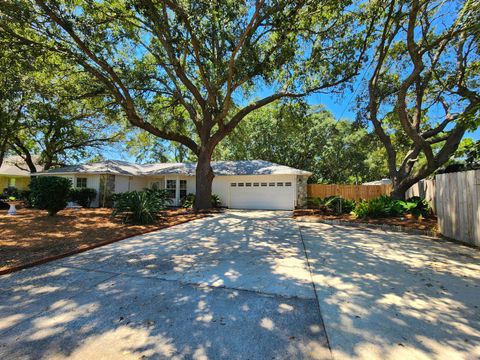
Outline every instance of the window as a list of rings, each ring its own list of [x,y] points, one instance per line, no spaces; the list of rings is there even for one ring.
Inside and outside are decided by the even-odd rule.
[[[236,183],[231,183],[231,187],[236,187]]]
[[[253,183],[254,188],[255,187],[258,187],[259,185],[259,183]]]
[[[291,182],[285,182],[285,186],[289,187],[293,185],[292,184]]]
[[[176,197],[176,180],[167,180],[166,187],[167,190],[171,199],[175,199]]]
[[[274,187],[275,185],[275,183],[274,182],[270,182],[269,185],[269,187]]]
[[[186,197],[187,193],[187,180],[180,180],[180,199],[182,199]]]
[[[282,185],[283,187],[283,182],[277,182],[277,186],[281,187]]]
[[[252,183],[245,183],[246,188],[247,187],[251,187]]]
[[[261,184],[262,187],[266,187],[267,185],[267,183],[263,182]]]
[[[87,178],[85,177],[77,177],[76,180],[76,187],[79,188],[86,188],[87,186]]]
[[[8,187],[16,187],[16,178],[9,178],[8,181]]]
[[[244,183],[238,183],[239,188],[240,187],[243,187],[244,185]]]

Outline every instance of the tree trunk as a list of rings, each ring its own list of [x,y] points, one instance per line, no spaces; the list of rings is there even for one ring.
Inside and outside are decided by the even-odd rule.
[[[196,188],[195,205],[194,207],[196,211],[210,209],[211,207],[212,183],[214,176],[213,171],[211,167],[211,163],[212,151],[208,150],[205,150],[200,153],[198,157],[198,161],[196,169]]]
[[[394,188],[391,193],[391,197],[394,199],[399,200],[405,200],[405,191],[408,190],[408,187],[403,186],[399,186],[399,187]]]

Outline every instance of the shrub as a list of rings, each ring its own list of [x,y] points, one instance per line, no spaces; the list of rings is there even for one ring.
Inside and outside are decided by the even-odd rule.
[[[150,224],[155,222],[156,216],[160,211],[166,208],[170,201],[168,191],[162,190],[145,189],[141,191],[133,191],[122,193],[112,195],[113,202],[113,209],[112,216],[120,215],[122,217],[122,221],[134,224]]]
[[[315,209],[320,208],[320,207],[323,203],[321,199],[318,197],[307,197],[305,200],[305,204],[307,208]]]
[[[371,217],[394,216],[409,213],[416,216],[423,215],[427,215],[430,211],[428,203],[424,200],[418,197],[411,198],[405,201],[395,200],[388,196],[382,195],[380,197],[366,201],[358,202],[353,211],[354,215],[360,218]]]
[[[24,206],[28,208],[32,208],[33,207],[31,199],[31,191],[29,190],[21,190],[23,191],[19,191],[19,199],[23,201]]]
[[[186,195],[182,203],[182,207],[189,209],[193,208],[195,201],[195,194],[189,193],[191,194]]]
[[[3,195],[2,193],[4,199],[7,199],[12,196],[16,198],[19,198],[19,192],[17,188],[9,186],[9,187],[3,189]]]
[[[70,191],[70,196],[69,200],[75,202],[81,206],[86,208],[90,207],[90,206],[92,202],[95,198],[97,193],[95,189],[89,188],[72,188]]]
[[[406,200],[407,206],[408,208],[406,212],[410,213],[416,216],[421,216],[419,215],[425,216],[429,215],[431,213],[431,209],[427,201],[417,196],[415,196]]]
[[[52,216],[66,207],[69,196],[71,184],[70,180],[65,178],[53,176],[38,176],[33,178],[32,179],[30,185],[30,196],[31,204],[36,208],[48,211],[48,215]]]
[[[353,210],[355,206],[355,201],[353,200],[349,200],[341,198],[343,197],[337,196],[332,196],[326,198],[322,200],[323,203],[329,211],[333,212],[336,214],[342,214],[349,213]]]
[[[216,208],[220,207],[221,203],[220,197],[216,194],[212,194],[211,199],[211,203],[212,207]]]
[[[191,193],[184,197],[182,204],[182,207],[189,209],[193,208],[195,205],[195,194]],[[221,206],[221,202],[220,197],[216,194],[212,194],[211,199],[211,206],[215,208],[217,208]]]

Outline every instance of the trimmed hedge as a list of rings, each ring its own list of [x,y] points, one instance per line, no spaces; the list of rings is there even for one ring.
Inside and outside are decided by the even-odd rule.
[[[43,210],[47,210],[49,216],[53,216],[59,211],[65,208],[70,194],[71,182],[69,179],[55,176],[38,176],[33,178],[32,179],[30,185],[30,200],[33,207]]]
[[[90,207],[90,206],[92,202],[95,198],[97,193],[95,189],[89,188],[71,188],[70,193],[69,200],[75,202],[81,206],[86,208]]]

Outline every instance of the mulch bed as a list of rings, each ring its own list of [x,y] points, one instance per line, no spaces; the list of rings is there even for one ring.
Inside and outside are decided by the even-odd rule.
[[[348,214],[336,215],[332,215],[326,214],[320,210],[312,209],[298,209],[294,211],[294,217],[314,218],[324,220],[336,220],[349,223],[361,224],[384,225],[399,226],[411,229],[430,231],[434,232],[437,231],[437,219],[434,215],[424,218],[418,218],[410,214],[392,217],[370,218],[361,218],[363,219],[356,218],[352,215]]]
[[[60,211],[56,216],[48,217],[46,211],[32,209],[20,208],[16,216],[8,216],[6,210],[0,211],[0,274],[6,273],[46,262],[101,246],[133,236],[161,229],[204,217],[210,216],[209,213],[197,213],[183,209],[167,210],[161,213],[156,223],[151,225],[134,225],[124,224],[117,219],[111,217],[111,209],[83,209],[77,210],[67,209]]]

